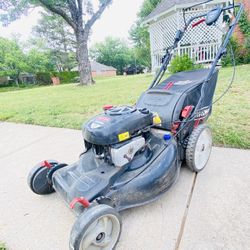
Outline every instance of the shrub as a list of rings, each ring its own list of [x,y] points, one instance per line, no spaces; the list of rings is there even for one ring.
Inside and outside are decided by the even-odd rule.
[[[227,51],[226,55],[223,56],[221,60],[222,66],[228,66],[232,65],[232,61],[231,48],[231,46],[234,53],[236,61],[240,58],[237,57],[236,59],[236,52],[238,49],[238,44],[236,40],[237,39],[231,38],[230,41],[229,45],[227,47]]]
[[[65,71],[61,72],[51,72],[53,73],[47,72],[38,72],[36,75],[36,79],[38,84],[43,85],[50,85],[52,82],[51,78],[52,76],[59,77],[60,81],[60,83],[70,83],[75,82],[76,77],[79,77],[79,73],[76,71]]]
[[[250,21],[248,19],[248,15],[247,11],[244,10],[239,21],[239,25],[240,29],[244,35],[250,35]]]
[[[232,48],[235,58],[236,65],[241,64],[246,64],[250,63],[250,37],[247,36],[245,40],[245,44],[244,45],[240,45],[235,38],[231,38],[230,43],[227,48],[227,54],[224,56],[222,58],[221,63],[222,61],[222,66],[231,66],[232,64],[232,58],[230,45],[231,43]]]
[[[175,58],[171,61],[171,65],[169,66],[169,70],[172,74],[173,73],[184,71],[195,69],[196,68],[200,66],[195,67],[194,62],[185,54],[186,55],[180,56],[178,55],[174,57]]]
[[[242,14],[238,24],[242,33],[243,33],[245,40],[243,45],[239,44],[235,38],[233,36],[230,41],[235,57],[236,64],[246,64],[250,63],[250,21],[248,20],[248,16],[246,11],[245,10]],[[227,49],[227,53],[222,59],[222,65],[225,66],[232,65],[232,61],[230,45],[229,45]]]
[[[43,85],[50,85],[52,83],[51,78],[51,74],[48,72],[38,72],[36,75],[36,80],[38,84]]]
[[[61,72],[54,72],[53,75],[59,77],[61,83],[71,83],[75,82],[75,78],[78,77],[79,77],[79,72],[75,71],[65,71]]]
[[[0,242],[0,250],[7,250],[7,249],[4,243]]]

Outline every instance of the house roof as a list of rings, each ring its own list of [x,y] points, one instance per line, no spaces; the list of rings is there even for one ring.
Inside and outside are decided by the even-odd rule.
[[[95,61],[91,61],[90,64],[91,62],[91,70],[95,72],[110,71],[116,71],[117,69],[111,66],[109,66],[99,63]],[[74,71],[78,71],[78,67],[75,67],[71,70]]]
[[[112,71],[117,70],[117,69],[111,66],[109,66],[99,63],[95,61],[91,61],[91,67],[92,71]]]
[[[179,5],[180,6],[186,6],[191,5],[193,4],[202,2],[202,0],[162,0],[150,14],[145,18],[144,23],[148,22],[153,19],[155,19],[163,14],[167,12],[172,8]],[[216,2],[226,2],[226,0],[216,0],[218,1],[213,1]],[[214,4],[212,1],[211,4]]]
[[[146,17],[145,21],[149,20],[150,19],[154,18],[171,8],[176,5],[184,4],[186,3],[190,3],[201,2],[201,0],[162,0],[150,14]]]

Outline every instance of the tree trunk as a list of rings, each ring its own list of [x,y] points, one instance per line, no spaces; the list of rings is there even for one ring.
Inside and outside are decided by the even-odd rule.
[[[15,76],[15,83],[18,88],[19,86],[19,79],[20,73],[19,70]]]
[[[19,87],[19,83],[17,78],[16,77],[15,82],[16,86]]]
[[[77,48],[77,52],[78,66],[80,77],[80,85],[91,85],[92,83],[91,65],[90,64],[88,52],[88,32],[83,30],[78,30],[74,32],[76,33]]]

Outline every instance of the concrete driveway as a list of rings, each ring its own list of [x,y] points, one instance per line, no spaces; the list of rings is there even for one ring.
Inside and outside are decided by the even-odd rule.
[[[123,221],[123,231],[117,250],[158,250],[181,249],[199,250],[222,249],[250,249],[250,151],[220,148],[213,148],[211,158],[206,169],[196,176],[184,167],[179,179],[172,189],[157,201],[145,206],[128,210],[122,213]],[[76,161],[82,149],[82,140],[81,131],[67,129],[51,128],[2,122],[0,128],[0,240],[6,243],[8,249],[19,250],[61,250],[68,249],[68,241],[71,228],[75,220],[74,214],[65,205],[56,194],[45,196],[39,196],[32,193],[26,183],[26,178],[31,167],[39,161],[49,158],[69,163]]]

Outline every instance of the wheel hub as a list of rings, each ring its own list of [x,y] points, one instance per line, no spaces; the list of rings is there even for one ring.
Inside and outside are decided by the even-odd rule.
[[[96,242],[98,243],[102,242],[105,238],[105,234],[106,233],[102,232],[101,233],[100,232],[96,238]]]
[[[114,245],[115,245],[118,238],[119,238],[120,224],[119,220],[115,217],[115,215],[110,214],[106,214],[98,218],[91,224],[90,224],[88,228],[82,237],[80,250],[92,250],[94,249],[97,250],[108,250],[113,249]]]

